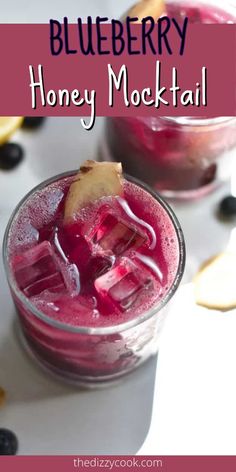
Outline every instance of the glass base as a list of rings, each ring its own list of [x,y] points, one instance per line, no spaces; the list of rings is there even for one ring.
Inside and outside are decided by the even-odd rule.
[[[198,199],[203,197],[217,190],[224,183],[218,180],[216,180],[211,183],[205,186],[192,190],[180,190],[176,191],[172,190],[161,190],[157,188],[159,187],[154,187],[155,190],[162,196],[167,199],[172,200],[183,200],[185,201]]]
[[[121,382],[126,376],[130,374],[152,357],[157,354],[158,349],[146,357],[140,358],[136,365],[129,369],[125,371],[101,377],[96,377],[82,376],[75,374],[71,372],[66,372],[61,370],[41,359],[38,355],[33,349],[27,340],[21,327],[18,321],[17,332],[20,342],[26,352],[31,359],[35,363],[47,374],[51,376],[55,379],[68,384],[78,387],[82,389],[97,389],[110,387],[115,385]]]

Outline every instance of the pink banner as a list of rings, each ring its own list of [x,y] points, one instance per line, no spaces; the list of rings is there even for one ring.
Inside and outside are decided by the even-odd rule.
[[[1,470],[5,472],[15,472],[16,470],[20,472],[41,472],[46,469],[49,472],[57,471],[58,472],[85,471],[114,470],[118,472],[130,470],[149,470],[150,472],[160,470],[167,472],[190,472],[209,471],[220,472],[224,471],[231,472],[235,472],[236,464],[236,456],[230,456],[225,457],[221,456],[129,456],[82,456],[78,457],[70,456],[21,456],[17,457],[0,457],[0,464]]]
[[[168,45],[164,39],[156,41],[157,35],[145,39],[140,26],[133,24],[132,35],[134,39],[128,44],[127,32],[123,33],[123,54],[114,55],[114,49],[118,54],[122,46],[121,40],[114,38],[110,24],[103,25],[101,30],[103,37],[98,41],[96,25],[91,26],[91,51],[86,56],[81,50],[81,38],[78,31],[78,25],[62,25],[60,36],[57,24],[51,31],[49,24],[19,25],[0,25],[1,63],[0,90],[0,115],[89,116],[91,121],[97,116],[141,115],[198,116],[236,116],[236,62],[235,58],[236,38],[236,25],[212,25],[188,24],[183,52],[181,49],[181,36],[176,27],[170,28],[168,35]],[[82,25],[84,48],[88,43],[88,34],[87,25]]]

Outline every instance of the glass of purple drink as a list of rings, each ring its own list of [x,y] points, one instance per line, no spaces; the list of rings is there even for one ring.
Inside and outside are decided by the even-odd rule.
[[[122,162],[125,172],[135,177],[140,178],[167,197],[180,198],[196,198],[209,192],[230,176],[233,154],[236,143],[236,117],[219,117],[210,119],[185,117],[114,117],[106,119],[105,142],[102,146],[102,157],[108,159]],[[236,12],[235,7],[225,4],[221,7],[216,6],[215,2],[210,0],[203,0],[199,2],[194,0],[168,0],[166,4],[166,14],[181,21],[181,17],[187,16],[192,23],[236,23]]]
[[[76,175],[74,171],[51,178],[31,191],[20,203],[13,214],[6,230],[3,249],[5,268],[12,295],[18,314],[24,344],[37,361],[50,371],[65,379],[87,386],[105,384],[131,371],[157,351],[157,337],[166,307],[180,283],[184,268],[185,252],[183,236],[179,223],[169,206],[153,191],[141,183],[127,176],[123,180],[123,195],[100,198],[81,210],[74,222],[65,226],[63,219],[66,198]]]

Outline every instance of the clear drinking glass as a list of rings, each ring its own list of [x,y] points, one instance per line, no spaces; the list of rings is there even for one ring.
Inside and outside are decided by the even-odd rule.
[[[229,178],[231,171],[231,163],[234,156],[236,143],[236,117],[220,117],[207,119],[186,117],[138,117],[116,117],[108,118],[106,122],[105,139],[101,149],[101,157],[109,160],[121,161],[124,169],[127,173],[143,180],[166,197],[183,198],[196,198],[209,192],[215,188],[223,181]],[[190,23],[236,23],[236,11],[235,4],[226,2],[221,5],[219,1],[213,0],[168,0],[166,9],[168,14],[179,19],[183,16],[188,16]]]
[[[233,157],[235,153],[236,137],[236,118],[193,119],[186,117],[179,118],[169,117],[144,118],[140,117],[128,118],[107,118],[105,143],[101,154],[106,160],[111,159],[121,161],[125,171],[134,176],[143,180],[158,191],[165,197],[186,199],[199,197],[208,193],[213,190],[230,177]]]
[[[163,201],[161,197],[148,187],[132,178],[125,176],[126,180],[133,182],[149,193],[162,208],[176,235],[178,249],[177,270],[172,284],[167,292],[153,308],[137,317],[121,324],[113,324],[103,327],[73,326],[51,318],[36,308],[17,286],[10,263],[9,242],[12,232],[13,225],[24,205],[36,192],[40,199],[40,192],[51,183],[73,176],[76,172],[71,172],[54,177],[44,182],[31,191],[19,204],[11,217],[6,229],[3,246],[3,254],[5,269],[12,296],[17,310],[20,328],[25,346],[37,361],[48,370],[66,380],[72,381],[81,385],[92,387],[105,384],[124,375],[138,366],[156,352],[158,347],[157,338],[165,313],[165,309],[175,292],[181,280],[185,262],[185,249],[182,231],[178,221],[170,207]]]

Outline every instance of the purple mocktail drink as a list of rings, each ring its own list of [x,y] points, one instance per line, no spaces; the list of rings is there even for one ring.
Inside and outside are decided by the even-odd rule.
[[[118,117],[107,119],[105,144],[103,148],[104,158],[122,162],[124,169],[127,173],[143,180],[167,197],[193,198],[207,193],[219,183],[230,176],[233,149],[236,144],[236,118],[230,117],[220,117],[211,119],[184,117],[154,117]],[[166,13],[171,18],[175,17],[181,23],[181,18],[188,17],[190,23],[235,23],[236,16],[235,9],[228,7],[226,2],[221,9],[209,0],[199,2],[192,0],[170,1],[166,2]]]
[[[172,296],[180,281],[184,263],[184,244],[181,230],[177,221],[168,206],[155,194],[141,184],[128,178],[122,179],[119,194],[96,196],[96,186],[91,186],[94,192],[90,202],[87,193],[89,187],[86,182],[85,191],[86,203],[81,197],[84,189],[79,188],[80,208],[71,216],[71,207],[68,203],[70,197],[74,198],[73,185],[81,182],[77,174],[71,173],[54,178],[35,189],[20,203],[8,226],[4,244],[5,263],[9,282],[18,313],[25,340],[32,353],[42,364],[61,376],[86,384],[110,380],[130,371],[157,350],[156,336],[162,317],[160,310]],[[95,164],[95,170],[100,166],[105,164]]]

